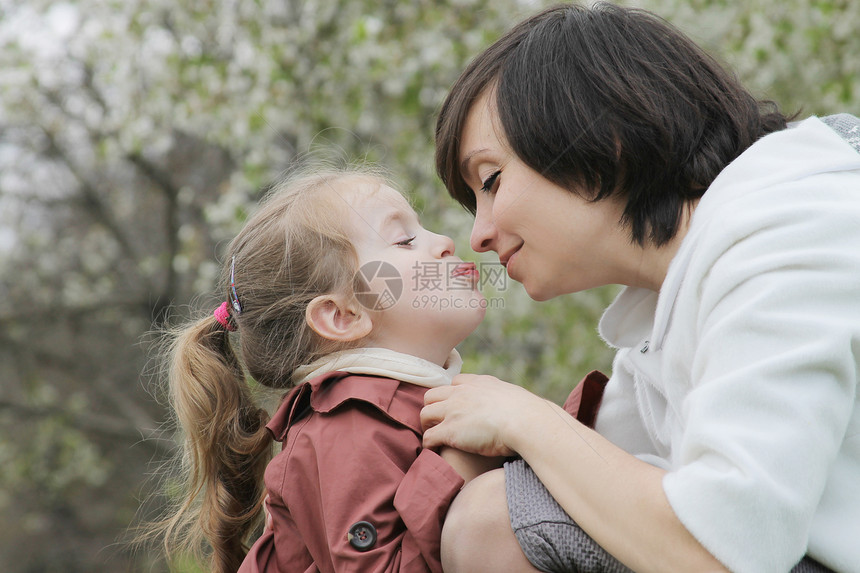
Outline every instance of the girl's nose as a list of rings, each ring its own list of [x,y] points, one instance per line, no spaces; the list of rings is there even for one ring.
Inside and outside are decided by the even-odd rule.
[[[453,241],[449,236],[435,234],[435,239],[434,248],[435,254],[438,258],[442,258],[453,255],[455,251],[455,246]]]

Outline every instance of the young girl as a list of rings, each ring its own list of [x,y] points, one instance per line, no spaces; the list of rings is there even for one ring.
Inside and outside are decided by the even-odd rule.
[[[181,539],[181,547],[193,549],[207,542],[213,549],[211,570],[222,572],[283,571],[440,571],[439,542],[446,509],[465,481],[499,462],[443,448],[442,455],[423,449],[419,413],[427,388],[448,384],[462,365],[455,348],[482,320],[486,302],[477,289],[477,267],[456,257],[452,240],[424,229],[404,197],[375,175],[357,171],[335,171],[294,178],[273,191],[228,247],[222,290],[225,301],[213,313],[178,333],[171,348],[169,379],[171,401],[184,434],[185,489],[178,510],[165,526],[168,540]],[[290,391],[272,418],[253,401],[247,378],[265,386]],[[266,495],[271,522],[245,559],[246,541],[259,520]],[[269,464],[272,439],[283,443],[283,451]],[[419,272],[442,278],[428,286]],[[435,289],[432,298],[419,287]]]

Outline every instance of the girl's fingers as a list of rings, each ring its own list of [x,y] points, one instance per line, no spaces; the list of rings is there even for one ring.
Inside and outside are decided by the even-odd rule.
[[[265,528],[270,531],[274,531],[274,527],[273,518],[269,509],[270,498],[268,494],[265,497],[264,502],[265,524]]]

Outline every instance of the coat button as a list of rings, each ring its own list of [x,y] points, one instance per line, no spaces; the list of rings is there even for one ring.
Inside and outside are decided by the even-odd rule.
[[[377,532],[374,526],[370,523],[366,521],[360,521],[353,524],[350,528],[347,537],[350,544],[359,551],[366,551],[372,548],[375,544],[377,540]]]

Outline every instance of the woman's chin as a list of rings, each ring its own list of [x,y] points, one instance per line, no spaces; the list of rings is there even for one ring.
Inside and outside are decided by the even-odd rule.
[[[598,282],[593,280],[584,280],[584,275],[565,276],[561,276],[557,273],[544,273],[543,276],[528,276],[524,280],[520,281],[530,298],[539,302],[547,301],[562,295],[570,294],[584,291],[593,288],[602,286],[609,283]]]
[[[547,301],[555,297],[557,295],[542,294],[538,295],[538,294],[533,295],[530,293],[529,295],[531,299],[538,302],[542,302]]]
[[[549,300],[558,295],[558,293],[548,288],[547,285],[536,283],[532,281],[523,281],[522,283],[524,288],[531,299],[540,302]]]

